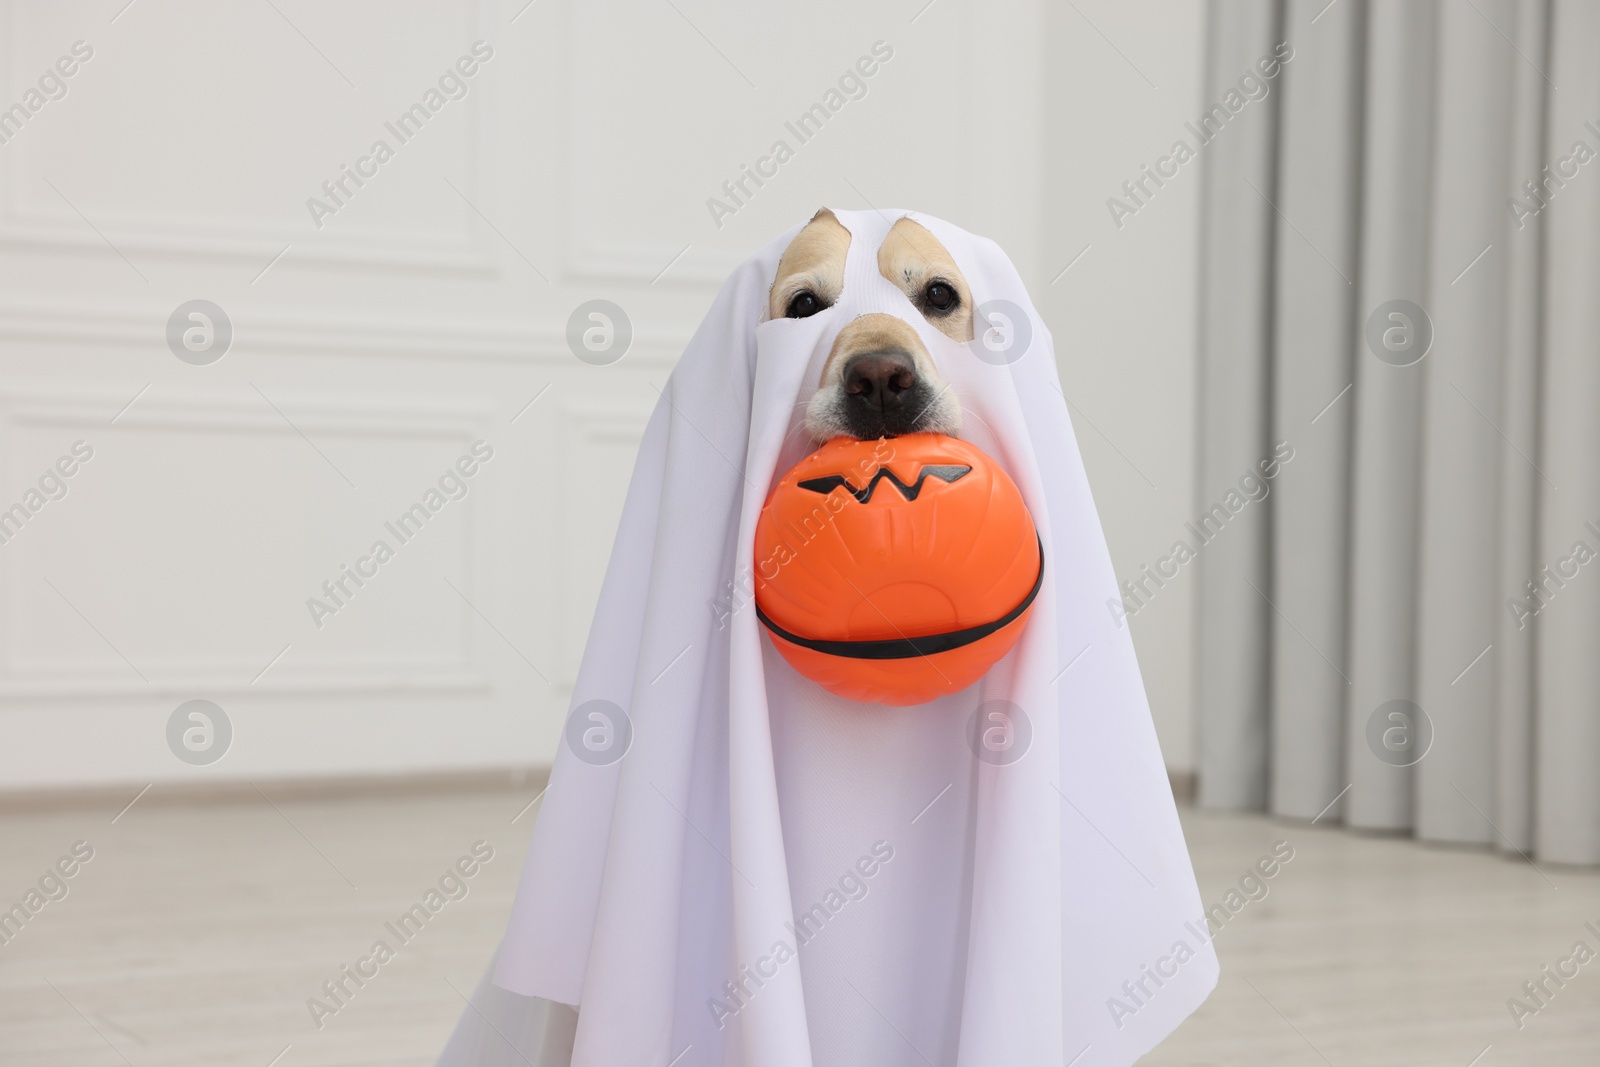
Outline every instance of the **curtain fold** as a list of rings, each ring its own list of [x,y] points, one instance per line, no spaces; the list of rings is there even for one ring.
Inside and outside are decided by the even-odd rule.
[[[1278,207],[1295,226],[1279,226],[1275,248],[1275,330],[1273,340],[1273,438],[1295,450],[1275,481],[1271,501],[1275,546],[1271,558],[1271,655],[1272,767],[1300,767],[1303,773],[1271,775],[1270,810],[1308,819],[1315,817],[1343,790],[1342,765],[1344,709],[1348,686],[1344,589],[1348,584],[1348,529],[1353,361],[1361,171],[1365,12],[1359,4],[1339,4],[1322,14],[1315,48],[1300,40],[1282,80]],[[1323,8],[1315,0],[1287,4],[1286,24],[1303,26]]]
[[[1198,463],[1202,515],[1219,502],[1268,454],[1271,309],[1270,300],[1238,300],[1233,293],[1270,293],[1274,213],[1277,91],[1230,114],[1223,100],[1231,89],[1241,101],[1237,83],[1280,43],[1281,18],[1276,6],[1245,0],[1221,0],[1213,6],[1208,31],[1208,70],[1203,107],[1222,110],[1218,116],[1208,110],[1194,129],[1211,138],[1197,147],[1204,160],[1203,277],[1226,280],[1220,291],[1202,294],[1199,326],[1203,348],[1214,355],[1200,369],[1199,388],[1203,410],[1228,410],[1231,417],[1204,421]],[[1266,672],[1260,656],[1267,645],[1267,618],[1261,594],[1268,585],[1269,512],[1259,507],[1243,507],[1234,515],[1224,506],[1213,540],[1197,547],[1205,563],[1198,582],[1217,631],[1199,630],[1196,682],[1201,703],[1215,710],[1200,736],[1201,768],[1218,767],[1225,773],[1200,775],[1203,802],[1222,807],[1259,807],[1266,796],[1268,756]]]
[[[1215,95],[1269,43],[1286,40],[1295,54],[1254,122],[1233,122],[1204,158],[1199,511],[1272,447],[1293,449],[1269,493],[1201,553],[1197,638],[1201,803],[1512,850],[1560,862],[1600,863],[1600,401],[1600,166],[1600,7],[1574,0],[1478,0],[1474,3],[1221,2],[1211,5],[1207,93]]]
[[[1501,383],[1500,427],[1510,446],[1500,452],[1499,586],[1510,595],[1518,594],[1536,570],[1540,474],[1531,459],[1539,454],[1540,361],[1543,253],[1543,226],[1537,216],[1519,221],[1507,238],[1506,338]],[[1496,809],[1499,819],[1498,848],[1525,851],[1533,847],[1534,644],[1532,627],[1508,610],[1497,615],[1498,718],[1496,732]],[[1518,184],[1538,172],[1547,151],[1543,119],[1547,75],[1530,61],[1512,65],[1514,111],[1505,192],[1509,200],[1525,196]],[[1522,52],[1542,57],[1548,54],[1549,9],[1545,3],[1519,3],[1512,38]]]
[[[1423,322],[1404,310],[1380,312],[1375,324],[1379,337],[1401,330],[1391,348],[1379,343],[1392,362],[1374,355],[1368,322],[1381,307],[1401,300],[1419,305],[1426,300],[1429,199],[1431,191],[1434,8],[1426,3],[1375,3],[1368,14],[1361,242],[1357,313],[1361,326],[1355,356],[1353,463],[1348,685],[1345,717],[1349,790],[1340,813],[1348,824],[1371,829],[1408,829],[1412,825],[1413,769],[1368,757],[1368,716],[1396,700],[1413,700],[1417,637],[1417,546],[1423,373],[1421,362],[1406,362],[1426,341]],[[1408,728],[1383,712],[1384,730]]]
[[[1416,767],[1415,831],[1428,840],[1486,844],[1493,840],[1494,744],[1498,659],[1492,655],[1500,609],[1498,559],[1500,416],[1496,409],[1505,337],[1507,214],[1503,203],[1508,177],[1512,109],[1511,64],[1517,58],[1489,21],[1513,22],[1513,3],[1501,0],[1478,12],[1468,4],[1440,4],[1436,22],[1435,180],[1431,184],[1430,272],[1425,302],[1434,326],[1433,352],[1416,366],[1423,372],[1424,406],[1419,509],[1416,701],[1433,719],[1433,749]]]
[[[1549,74],[1560,90],[1548,92],[1547,159],[1563,186],[1551,181],[1543,217],[1546,241],[1541,447],[1538,460],[1551,484],[1540,481],[1541,514],[1535,583],[1548,602],[1534,619],[1536,668],[1535,844],[1540,855],[1577,862],[1600,863],[1600,713],[1600,561],[1569,565],[1581,540],[1593,551],[1600,543],[1600,403],[1600,167],[1592,161],[1570,177],[1561,176],[1560,159],[1576,155],[1576,141],[1600,150],[1600,69],[1600,6],[1565,0],[1554,7]]]

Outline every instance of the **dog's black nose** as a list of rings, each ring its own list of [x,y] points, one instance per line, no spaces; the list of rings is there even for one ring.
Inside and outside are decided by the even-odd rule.
[[[884,351],[859,354],[852,358],[844,369],[842,385],[846,394],[874,408],[887,409],[900,403],[905,395],[918,385],[919,379],[910,354],[898,351]]]

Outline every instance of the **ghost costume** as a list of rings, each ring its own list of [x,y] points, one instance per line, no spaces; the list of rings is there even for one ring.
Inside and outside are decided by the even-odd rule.
[[[767,293],[796,227],[763,249],[731,275],[673,372],[646,429],[573,698],[572,709],[499,955],[441,1059],[442,1067],[966,1067],[1130,1064],[1169,1034],[1213,989],[1218,971],[1129,633],[1118,617],[1119,593],[1062,394],[1050,336],[1009,260],[994,243],[936,219],[905,212],[837,212],[851,236],[840,301],[807,319],[768,319]],[[997,459],[1021,489],[1043,544],[1044,581],[1019,644],[972,688],[919,706],[895,708],[848,702],[796,674],[774,651],[752,604],[754,525],[771,485],[813,447],[802,421],[836,334],[857,315],[883,311],[912,323],[964,410],[963,436]],[[876,256],[894,220],[909,214],[943,243],[971,285],[977,339],[961,344],[940,333],[878,269]]]

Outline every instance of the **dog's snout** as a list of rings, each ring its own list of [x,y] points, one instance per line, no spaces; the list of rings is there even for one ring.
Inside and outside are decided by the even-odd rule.
[[[861,354],[852,358],[845,368],[842,383],[846,394],[875,407],[884,408],[898,401],[918,384],[918,376],[911,353],[902,351],[882,351]]]
[[[835,338],[817,392],[807,406],[806,425],[816,440],[824,441],[843,436],[866,440],[923,432],[957,434],[960,427],[960,409],[952,390],[946,385],[916,329],[905,320],[875,312],[853,318]]]

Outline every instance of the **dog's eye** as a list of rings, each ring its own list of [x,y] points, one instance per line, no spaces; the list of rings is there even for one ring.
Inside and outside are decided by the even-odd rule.
[[[960,303],[960,299],[954,287],[942,281],[935,281],[928,285],[924,292],[924,300],[929,310],[938,313],[948,313],[956,309]]]
[[[808,290],[802,290],[791,297],[785,312],[787,318],[804,318],[809,317],[824,309],[825,305],[816,295]]]

